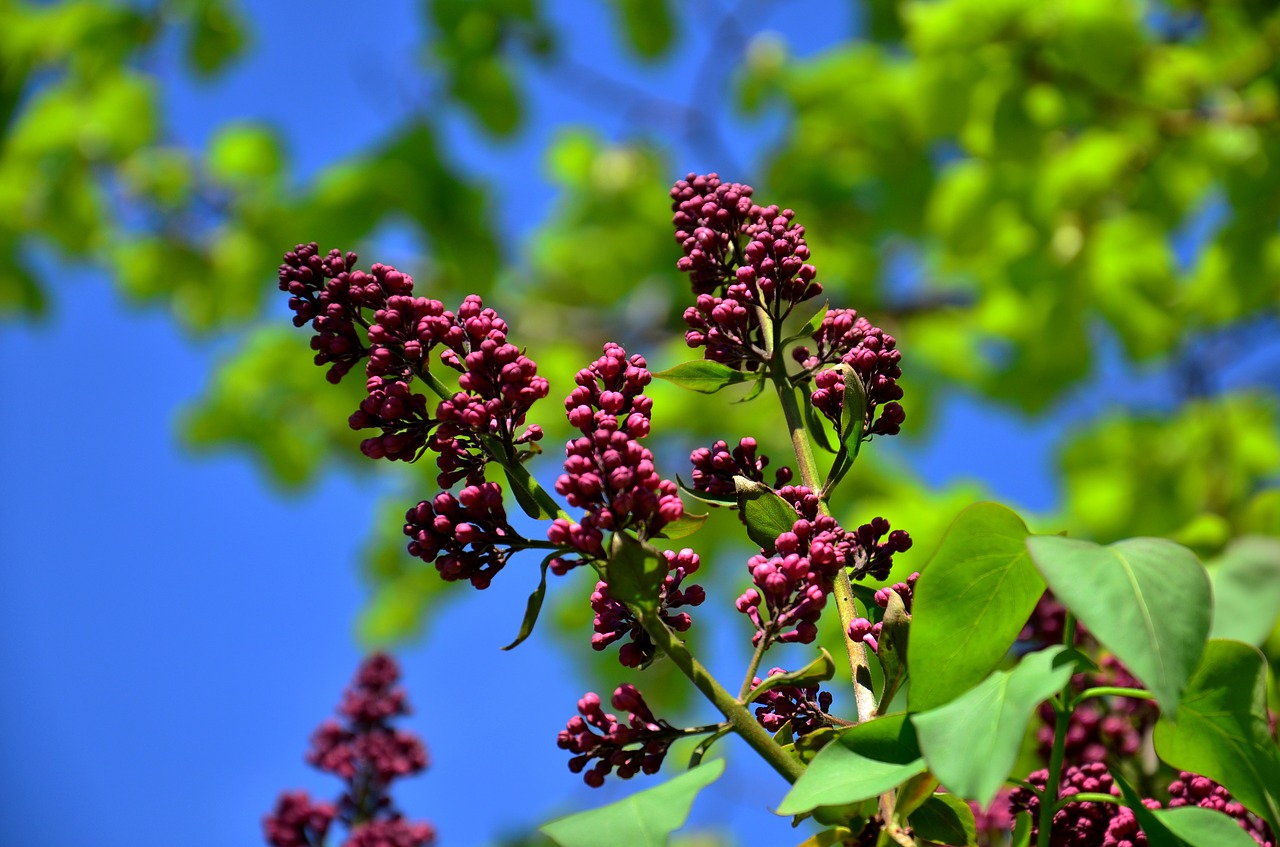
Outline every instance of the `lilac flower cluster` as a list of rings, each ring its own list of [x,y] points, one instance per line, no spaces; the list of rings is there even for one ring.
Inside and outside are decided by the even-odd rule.
[[[584,434],[567,443],[564,471],[555,484],[556,491],[586,513],[577,525],[565,519],[554,520],[547,536],[555,544],[574,548],[589,557],[603,557],[602,539],[605,531],[633,530],[642,540],[657,535],[667,524],[683,516],[683,507],[674,482],[660,478],[656,470],[652,453],[640,443],[649,434],[652,400],[642,392],[652,379],[643,356],[629,356],[621,346],[611,343],[604,346],[604,355],[574,377],[578,386],[565,399],[568,421]],[[560,572],[579,562],[562,559],[555,567]]]
[[[1227,791],[1225,787],[1206,777],[1187,772],[1180,772],[1178,778],[1168,786],[1169,797],[1168,808],[1175,808],[1192,805],[1217,810],[1233,818],[1262,847],[1277,847],[1277,838],[1267,823],[1251,813]]]
[[[599,581],[591,597],[591,606],[594,612],[592,648],[599,651],[620,640],[627,639],[619,648],[619,660],[625,667],[643,667],[653,660],[656,648],[647,632],[628,607],[610,596],[607,582]],[[688,631],[692,620],[688,612],[672,613],[670,609],[702,605],[706,596],[705,591],[699,584],[682,588],[683,579],[699,569],[700,559],[691,548],[683,548],[678,552],[664,551],[668,572],[659,596],[658,615],[666,625],[677,632]]]
[[[1089,844],[1104,847],[1145,847],[1147,841],[1130,809],[1114,803],[1083,801],[1068,804],[1054,814],[1050,843],[1054,847]],[[1060,780],[1059,798],[1081,793],[1100,793],[1120,797],[1120,790],[1102,763],[1093,763],[1064,769]],[[1039,829],[1039,798],[1027,788],[1017,787],[1009,793],[1009,808],[1014,813],[1025,811],[1031,815],[1031,841],[1035,842]],[[1048,770],[1040,770],[1031,774],[1026,780],[1041,791],[1047,786]],[[1159,801],[1143,800],[1147,808],[1160,808]]]
[[[409,713],[404,690],[398,687],[399,669],[395,661],[385,654],[374,654],[360,666],[353,685],[345,693],[338,709],[343,721],[325,720],[313,735],[307,761],[318,768],[340,777],[347,785],[337,804],[312,803],[305,792],[286,792],[279,798],[275,810],[264,818],[265,839],[273,847],[312,847],[321,843],[335,819],[350,829],[344,847],[421,847],[434,841],[435,833],[430,823],[407,823],[393,805],[389,789],[394,780],[423,771],[427,765],[427,752],[419,737],[391,726],[389,721]]]
[[[289,292],[296,326],[310,322],[317,333],[311,341],[317,364],[330,364],[328,379],[336,383],[366,356],[367,396],[348,421],[353,429],[378,429],[381,433],[362,442],[361,449],[369,458],[414,461],[428,447],[439,455],[440,485],[446,489],[465,477],[473,485],[482,481],[484,464],[489,458],[478,439],[493,435],[509,446],[539,440],[542,431],[535,426],[516,434],[532,404],[548,394],[548,382],[537,374],[536,364],[507,340],[508,325],[476,295],[467,296],[454,314],[436,300],[412,296],[413,279],[392,267],[376,263],[368,272],[353,269],[358,256],[334,250],[322,258],[315,242],[286,253],[279,272],[279,288]],[[428,414],[427,398],[412,391],[412,380],[428,372],[430,352],[440,346],[440,363],[459,372],[460,391],[440,403],[434,419]],[[368,346],[359,338],[363,328]]]
[[[441,492],[432,501],[423,501],[407,512],[404,533],[412,539],[408,546],[408,553],[435,565],[442,578],[448,581],[467,579],[478,589],[487,588],[493,578],[504,566],[510,553],[526,541],[508,524],[501,487],[493,481],[464,487],[456,497],[448,492]]]
[[[820,294],[823,286],[813,281],[816,274],[804,236],[804,227],[795,224],[792,210],[752,203],[752,187],[734,183],[722,183],[717,174],[691,175],[676,182],[671,191],[675,236],[684,254],[676,267],[689,274],[696,299],[683,315],[689,328],[685,339],[691,348],[705,347],[705,357],[743,370],[758,370],[768,359],[759,310],[781,322],[797,304]]]
[[[764,549],[747,562],[754,586],[736,600],[737,609],[748,616],[756,627],[752,643],[758,645],[763,638],[769,641],[811,643],[817,635],[816,625],[833,585],[833,579],[841,568],[850,568],[852,578],[859,579],[868,575],[878,579],[885,578],[892,566],[892,554],[910,549],[911,537],[902,530],[890,532],[889,523],[880,517],[852,532],[844,530],[834,518],[820,513],[818,496],[805,486],[785,486],[776,493],[794,507],[799,517],[790,530],[779,535],[770,549]],[[760,613],[762,603],[767,613],[767,618]]]
[[[769,732],[776,732],[789,720],[792,732],[797,736],[805,735],[818,729],[831,725],[828,715],[832,702],[832,696],[830,692],[820,690],[818,685],[808,686],[779,686],[767,691],[756,700],[758,706],[755,713],[757,719]],[[772,668],[767,677],[772,677],[786,672],[783,668]],[[761,684],[763,680],[755,676],[752,683],[753,687]]]
[[[744,436],[731,451],[725,441],[717,441],[709,448],[704,447],[696,448],[690,455],[692,469],[692,487],[694,491],[718,497],[731,496],[737,492],[733,477],[742,476],[757,482],[764,482],[764,470],[769,464],[769,458],[759,453],[756,439]],[[780,466],[775,474],[773,488],[779,488],[791,481],[793,475],[790,467]]]
[[[578,701],[579,715],[570,719],[558,738],[558,746],[575,754],[569,762],[570,771],[583,774],[584,782],[591,787],[601,787],[606,776],[615,771],[619,777],[626,779],[642,771],[647,774],[654,774],[659,770],[671,743],[683,734],[682,730],[656,718],[637,689],[633,685],[625,684],[615,690],[612,700],[614,708],[628,713],[628,722],[624,724],[614,715],[603,711],[599,696],[591,691]],[[583,771],[593,759],[596,763],[588,770]]]
[[[864,435],[896,435],[905,419],[904,409],[898,401],[904,394],[899,384],[901,352],[896,347],[896,340],[858,315],[855,309],[834,309],[827,312],[813,337],[818,346],[815,354],[805,347],[794,348],[792,356],[810,373],[817,372],[811,401],[839,430],[843,405],[845,386],[841,373],[834,369],[817,371],[823,366],[841,363],[848,365],[861,379],[866,395],[866,410],[864,418]]]
[[[891,590],[899,595],[902,600],[908,619],[910,619],[915,586],[920,576],[919,572],[913,572],[905,582],[900,582],[888,587],[877,590],[874,595],[874,601],[880,609],[887,609]],[[878,651],[878,643],[883,627],[883,620],[874,622],[866,618],[856,618],[850,622],[847,632],[849,638],[854,641],[862,641],[874,651]]]

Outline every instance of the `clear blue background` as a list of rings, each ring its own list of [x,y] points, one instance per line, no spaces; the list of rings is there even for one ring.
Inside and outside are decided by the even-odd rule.
[[[0,686],[0,844],[157,847],[261,844],[260,819],[282,789],[301,787],[332,797],[338,782],[308,769],[301,760],[311,729],[331,711],[360,657],[351,628],[366,593],[356,576],[357,551],[372,517],[375,483],[331,475],[305,496],[283,497],[242,456],[191,457],[176,444],[172,425],[237,339],[191,341],[165,315],[129,310],[98,273],[45,261],[56,287],[52,319],[42,325],[0,327],[0,468]],[[408,725],[425,736],[434,761],[429,773],[400,787],[397,800],[411,817],[432,819],[448,847],[486,844],[579,806],[626,793],[632,784],[593,793],[568,771],[553,741],[583,690],[565,661],[538,632],[523,649],[502,654],[529,587],[500,579],[487,594],[454,604],[432,621],[429,640],[400,652],[415,713]],[[300,179],[376,140],[414,108],[434,111],[418,67],[423,22],[411,2],[264,2],[247,4],[257,37],[249,58],[213,85],[195,85],[183,78],[175,49],[162,50],[154,65],[164,83],[173,137],[199,149],[219,124],[238,118],[267,119],[284,130]],[[959,397],[947,406],[934,436],[896,447],[931,484],[980,477],[996,497],[1040,512],[1056,506],[1050,449],[1071,422],[1085,420],[1119,398],[1160,406],[1168,396],[1164,375],[1133,375],[1112,364],[1052,418],[1032,426]],[[500,215],[512,240],[525,236],[555,200],[539,160],[556,127],[568,121],[593,125],[612,138],[635,128],[626,116],[570,94],[560,80],[530,71],[531,127],[515,144],[488,142],[455,115],[445,121],[450,156],[502,186]],[[781,781],[744,755],[699,802],[694,823],[729,820],[754,843],[787,844],[802,840],[755,799],[781,796]],[[618,77],[640,80],[600,5],[560,2],[551,11],[577,61]],[[849,3],[787,4],[743,23],[777,30],[796,54],[810,55],[857,31]],[[658,96],[689,98],[689,67],[708,51],[705,37],[681,44],[675,58],[647,71],[640,84]],[[749,180],[780,123],[776,115],[753,125],[722,123]],[[726,168],[660,125],[650,129],[678,153],[673,174]],[[308,109],[335,109],[348,117],[344,131],[318,130]],[[324,59],[298,32],[335,38],[345,46]]]

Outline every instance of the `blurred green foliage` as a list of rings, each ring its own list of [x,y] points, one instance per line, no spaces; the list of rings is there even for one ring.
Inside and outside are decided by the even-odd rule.
[[[440,95],[366,149],[299,182],[278,129],[258,123],[227,124],[200,150],[172,143],[163,108],[164,80],[147,69],[162,39],[176,37],[191,75],[216,76],[252,46],[252,22],[232,0],[164,0],[141,7],[102,0],[43,3],[0,0],[0,314],[35,319],[49,310],[52,285],[32,268],[33,249],[106,268],[124,297],[166,309],[193,333],[232,333],[242,339],[184,419],[184,438],[196,448],[249,451],[277,483],[302,487],[337,463],[367,470],[344,423],[360,387],[331,387],[308,362],[304,335],[263,316],[279,254],[300,240],[360,250],[387,227],[406,227],[422,255],[408,271],[446,302],[477,291],[504,313],[559,395],[603,341],[615,338],[662,368],[690,357],[679,337],[688,286],[675,271],[668,196],[683,133],[715,147],[713,127],[767,113],[784,124],[779,143],[763,152],[760,173],[722,173],[756,185],[758,198],[796,209],[833,306],[855,306],[895,335],[906,355],[907,437],[924,435],[941,402],[960,393],[1034,420],[1098,407],[1096,393],[1114,406],[1061,444],[1062,509],[1029,520],[1036,531],[1066,530],[1102,542],[1139,534],[1173,537],[1213,558],[1238,535],[1280,535],[1280,459],[1275,366],[1280,288],[1280,14],[1271,3],[1097,0],[868,0],[856,6],[863,31],[816,55],[795,58],[777,35],[752,30],[745,21],[671,4],[610,0],[615,38],[638,78],[696,53],[738,58],[703,62],[692,102],[669,101],[669,122],[639,126],[607,141],[595,127],[564,126],[546,146],[545,170],[558,198],[522,244],[498,231],[499,188],[455,163],[440,136],[452,114],[493,138],[521,137],[528,129],[529,75],[584,76],[542,0],[424,0],[420,73]],[[400,514],[434,489],[429,467],[378,467],[396,481],[364,563],[373,597],[360,631],[368,641],[389,642],[419,634],[430,606],[456,593],[401,550]],[[873,447],[838,496],[840,517],[856,524],[883,513],[919,539],[893,578],[920,567],[953,516],[983,492],[977,483],[934,492]],[[669,476],[680,470],[692,445],[758,435],[778,463],[787,448],[771,398],[736,406],[737,388],[708,399],[655,385],[657,450]],[[718,514],[695,539],[713,597],[740,591],[742,542],[734,519]],[[1123,388],[1101,378],[1109,348],[1120,365],[1169,374],[1172,388],[1159,406],[1126,404]],[[552,583],[545,619],[585,656],[586,594]],[[549,433],[539,475],[553,479],[565,424],[554,400],[534,413]],[[622,111],[641,95],[629,81],[592,80],[581,96]],[[1269,344],[1272,368],[1229,380],[1231,366]],[[684,689],[645,683],[657,704]]]

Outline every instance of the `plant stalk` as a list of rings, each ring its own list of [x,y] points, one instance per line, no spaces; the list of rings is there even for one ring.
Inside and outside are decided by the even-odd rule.
[[[842,567],[835,577],[833,591],[849,661],[857,711],[858,721],[864,721],[874,716],[877,706],[871,680],[869,663],[864,643],[851,640],[847,634],[849,626],[857,615],[851,583],[847,571]],[[775,385],[788,427],[800,477],[804,485],[816,493],[824,489],[794,390],[789,384],[782,350],[775,337],[770,353],[771,378]],[[823,514],[831,515],[826,500],[819,500],[819,509]]]
[[[1054,706],[1055,714],[1054,736],[1045,788],[1040,797],[1037,847],[1050,847],[1051,831],[1059,793],[1061,772],[1065,753],[1065,742],[1072,710],[1071,683],[1069,678],[1064,686],[1057,702]],[[1075,646],[1076,618],[1068,612],[1065,622],[1064,643],[1069,649]]]
[[[734,698],[688,650],[683,642],[656,615],[644,614],[638,618],[654,642],[716,707],[724,716],[737,734],[790,783],[794,783],[804,771],[804,766],[784,750],[752,715],[748,709]]]

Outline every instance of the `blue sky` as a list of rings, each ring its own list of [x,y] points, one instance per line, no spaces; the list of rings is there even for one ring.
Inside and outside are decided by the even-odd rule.
[[[47,324],[0,327],[0,461],[7,483],[0,494],[0,779],[2,843],[57,846],[204,847],[261,843],[259,820],[282,789],[301,787],[332,796],[338,783],[301,762],[309,733],[330,712],[360,658],[351,627],[366,595],[355,566],[377,493],[375,484],[332,474],[303,496],[281,497],[243,456],[191,457],[176,444],[172,425],[235,338],[192,342],[165,315],[124,308],[104,278],[93,272],[49,266],[59,284]],[[553,740],[583,690],[570,666],[539,632],[518,652],[501,653],[529,586],[499,579],[492,590],[451,605],[432,621],[429,640],[401,652],[415,715],[407,724],[424,735],[434,761],[428,775],[404,784],[397,799],[410,816],[431,818],[448,847],[479,845],[569,809],[633,790],[631,784],[593,793],[567,771]],[[416,97],[417,3],[365,3],[349,21],[351,3],[248,3],[257,36],[252,54],[223,80],[203,86],[181,79],[173,57],[160,58],[174,137],[199,148],[227,119],[262,118],[284,130],[300,179],[377,139]],[[1060,419],[1034,428],[960,398],[946,409],[938,436],[899,449],[932,484],[980,476],[999,498],[1044,511],[1055,504],[1050,448],[1066,424]],[[588,122],[609,135],[625,130],[625,119],[573,98],[552,80],[533,77],[532,126],[517,143],[495,143],[476,136],[461,118],[447,121],[448,149],[459,163],[520,189],[503,197],[503,220],[515,233],[526,234],[555,198],[540,174],[540,151],[564,121]],[[756,834],[755,843],[788,843],[789,825],[741,798],[782,792],[781,782],[746,756],[734,756],[733,768],[698,804],[697,821],[729,821]],[[624,76],[633,72],[598,4],[557,3],[552,7],[578,60]],[[849,4],[825,2],[767,19],[803,55],[850,33]],[[683,45],[678,58],[647,78],[651,90],[684,92],[697,45]],[[342,36],[344,58],[316,60],[295,35],[302,23]],[[347,133],[316,132],[296,104],[339,105],[349,117]],[[738,156],[751,164],[777,125],[768,119],[745,134]],[[714,168],[701,151],[680,147],[680,170]],[[495,608],[512,611],[497,626]]]

